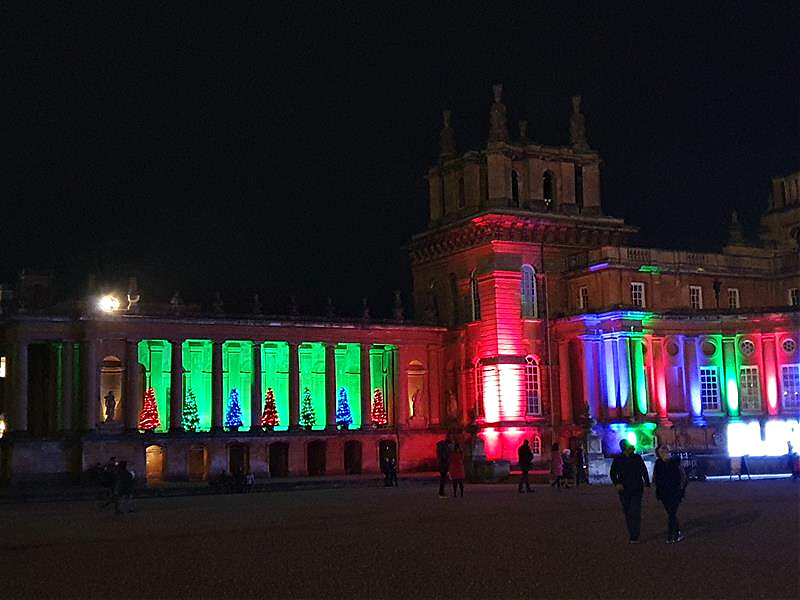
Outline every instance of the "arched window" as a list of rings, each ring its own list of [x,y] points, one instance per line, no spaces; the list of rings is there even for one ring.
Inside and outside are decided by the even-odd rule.
[[[553,174],[549,171],[545,171],[543,175],[543,199],[547,210],[550,210],[555,199],[555,182]]]
[[[471,312],[471,320],[474,321],[480,320],[481,316],[480,311],[480,299],[477,279],[475,270],[473,270],[470,275]]]
[[[539,368],[533,356],[526,356],[525,375],[526,415],[541,415],[541,410]]]
[[[466,205],[465,190],[464,181],[463,177],[460,177],[458,183],[458,208],[464,208]]]
[[[477,417],[484,417],[483,394],[483,374],[480,362],[477,358],[473,365],[475,392],[475,413]]]
[[[520,207],[519,179],[517,172],[514,170],[512,170],[511,175],[512,197],[512,206],[517,208]]]
[[[542,444],[540,435],[535,435],[531,441],[531,449],[534,456],[541,456],[542,452]]]
[[[536,291],[536,276],[534,268],[528,264],[523,264],[521,271],[521,313],[523,317],[538,318]]]

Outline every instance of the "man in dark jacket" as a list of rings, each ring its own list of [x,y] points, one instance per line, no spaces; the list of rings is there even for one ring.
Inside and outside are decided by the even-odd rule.
[[[518,488],[519,493],[523,493],[523,484],[524,484],[526,492],[533,492],[529,482],[529,472],[532,466],[533,454],[528,441],[527,438],[518,449],[518,455],[519,467],[521,471],[521,475]]]
[[[677,517],[677,511],[684,494],[688,480],[679,459],[671,456],[669,448],[665,445],[660,445],[657,450],[658,459],[655,464],[653,478],[656,490],[656,498],[661,501],[665,508],[668,518],[668,524],[667,543],[679,542],[683,539]]]
[[[644,487],[651,487],[647,469],[641,456],[634,452],[635,448],[625,439],[620,441],[621,454],[613,459],[610,471],[610,478],[618,492],[626,520],[630,543],[639,543],[641,516],[641,504]]]
[[[439,497],[443,498],[447,497],[445,494],[445,485],[447,481],[448,470],[451,446],[450,448],[450,440],[447,438],[436,443],[436,452],[439,472],[440,476],[439,487]]]

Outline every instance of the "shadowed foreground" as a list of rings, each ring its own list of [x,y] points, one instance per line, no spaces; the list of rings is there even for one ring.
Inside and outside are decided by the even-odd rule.
[[[97,502],[71,502],[2,506],[0,597],[92,597],[96,598],[335,597],[388,598],[400,597],[677,598],[797,598],[800,594],[797,558],[800,554],[797,485],[784,480],[691,483],[680,516],[687,540],[675,545],[664,544],[665,514],[650,491],[643,501],[642,545],[628,545],[620,507],[612,488],[595,486],[561,491],[538,485],[534,494],[518,494],[513,486],[467,486],[464,499],[438,499],[434,486],[415,483],[397,488],[366,487],[257,494],[145,499],[136,502],[137,512],[122,516],[97,511]]]

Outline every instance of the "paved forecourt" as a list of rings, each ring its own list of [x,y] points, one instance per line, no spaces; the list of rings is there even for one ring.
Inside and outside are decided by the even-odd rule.
[[[135,513],[117,517],[110,509],[99,513],[96,502],[36,503],[1,507],[0,516],[0,597],[123,598],[193,597],[366,598],[444,597],[475,598],[797,598],[800,594],[798,567],[799,544],[798,485],[787,479],[771,480],[691,483],[680,516],[687,539],[676,545],[665,545],[665,514],[649,490],[644,500],[642,545],[628,545],[618,500],[610,486],[593,486],[561,491],[538,485],[534,494],[518,494],[514,485],[467,485],[464,498],[438,499],[435,485],[412,483],[395,488],[360,487],[257,494],[138,499]]]

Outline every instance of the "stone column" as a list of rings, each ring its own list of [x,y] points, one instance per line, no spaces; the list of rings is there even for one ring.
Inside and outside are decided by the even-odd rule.
[[[725,403],[728,415],[735,418],[739,416],[739,392],[738,377],[736,361],[736,349],[734,337],[722,337],[722,354],[724,373],[720,386],[723,398],[725,398]]]
[[[91,431],[95,429],[98,420],[99,402],[99,393],[98,366],[96,352],[96,345],[94,341],[86,341],[82,343],[84,362],[84,375],[86,384],[83,401],[84,411],[84,427],[86,431]]]
[[[10,431],[21,432],[27,432],[28,428],[28,340],[23,340],[17,343],[13,359],[10,366],[14,371],[15,393],[15,397],[12,403],[13,412],[11,411],[8,427]]]
[[[617,393],[617,363],[614,350],[617,342],[613,337],[607,337],[601,341],[601,373],[602,387],[605,397],[601,402],[603,411],[609,418],[617,418],[619,414],[618,398]]]
[[[599,396],[597,388],[597,364],[595,348],[599,345],[597,341],[588,336],[581,336],[581,343],[583,359],[582,364],[582,369],[584,393],[584,401],[588,406],[589,416],[597,420],[600,420],[599,401]]]
[[[397,379],[397,392],[395,400],[397,404],[398,427],[406,427],[408,423],[409,413],[409,397],[407,367],[409,362],[407,350],[405,350],[403,346],[399,346],[397,350],[396,370],[395,375]],[[463,403],[463,396],[460,389],[456,390]]]
[[[212,341],[212,409],[211,432],[221,432],[223,421],[223,372],[222,349],[222,342],[218,341]]]
[[[62,386],[62,400],[61,431],[72,431],[73,386],[74,350],[72,341],[62,342],[63,354],[63,358],[62,367],[63,371]]]
[[[183,396],[183,382],[182,343],[178,340],[171,340],[171,379],[169,427],[169,432],[179,432],[183,431],[182,422]]]
[[[371,424],[371,404],[372,398],[370,359],[369,357],[370,345],[366,343],[362,343],[360,347],[361,398],[362,429],[368,428]]]
[[[618,404],[620,416],[629,416],[633,415],[633,397],[631,379],[630,340],[625,336],[621,336],[617,341],[617,351],[616,355],[617,359],[618,389]]]
[[[762,345],[761,359],[762,363],[760,367],[762,383],[762,397],[766,398],[767,411],[770,416],[777,416],[780,411],[778,393],[778,376],[779,378],[775,343],[777,338],[772,334],[768,335],[763,335],[761,339]]]
[[[254,341],[252,345],[253,379],[251,390],[251,421],[250,432],[259,432],[262,430],[259,423],[261,416],[261,411],[263,395],[262,390],[262,363],[261,342]]]
[[[633,391],[632,395],[635,399],[634,415],[638,416],[647,414],[648,410],[647,381],[645,373],[642,337],[636,336],[630,338],[632,375],[631,380]]]
[[[569,350],[569,340],[561,340],[558,345],[559,369],[560,396],[561,414],[561,425],[569,426],[574,424],[573,417],[573,410],[571,384]]]
[[[652,358],[653,376],[655,384],[654,396],[655,395],[658,414],[662,426],[669,427],[673,424],[668,420],[668,401],[666,387],[666,358],[664,352],[664,338],[660,337],[652,337]]]
[[[288,383],[289,421],[289,430],[296,430],[299,428],[300,408],[300,384],[299,361],[299,345],[296,343],[288,343],[289,351],[289,379]]]
[[[427,380],[429,395],[429,412],[426,414],[429,416],[428,425],[437,425],[441,422],[442,402],[443,395],[440,384],[443,372],[441,362],[441,348],[437,347],[433,347],[428,349],[428,372],[426,376]]]
[[[125,414],[124,420],[126,430],[132,432],[138,430],[138,417],[140,410],[140,405],[143,399],[143,392],[140,388],[140,379],[138,355],[138,342],[133,340],[127,340],[126,345],[126,383],[124,400]]]
[[[689,405],[692,418],[693,424],[697,426],[701,426],[705,424],[705,420],[702,415],[702,408],[700,394],[699,371],[697,357],[697,338],[688,336],[684,338],[684,349],[685,375],[688,383]]]
[[[326,428],[332,430],[336,430],[336,414],[337,400],[336,377],[335,344],[329,343],[325,343],[325,383],[326,405]]]

